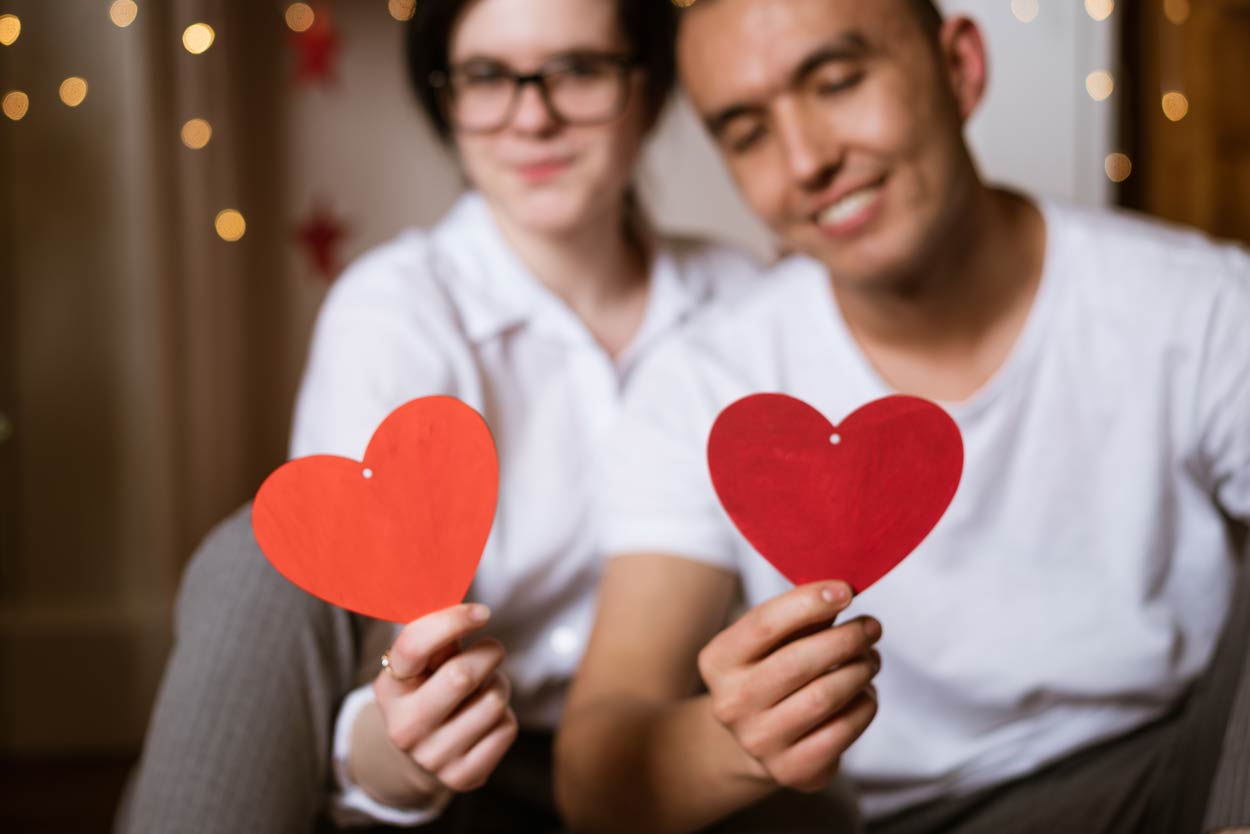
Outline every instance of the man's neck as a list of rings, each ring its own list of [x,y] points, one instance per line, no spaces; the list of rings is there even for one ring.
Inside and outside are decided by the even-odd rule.
[[[924,266],[884,287],[859,287],[833,284],[843,316],[858,343],[885,379],[901,390],[945,400],[965,400],[991,377],[1008,355],[1030,311],[1043,270],[1046,230],[1039,210],[1021,197],[977,184],[959,210],[951,212],[952,220],[922,262]]]

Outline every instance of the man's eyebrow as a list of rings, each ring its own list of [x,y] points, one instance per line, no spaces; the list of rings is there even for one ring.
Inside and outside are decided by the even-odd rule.
[[[858,60],[864,57],[870,50],[867,39],[860,32],[852,31],[839,36],[834,40],[815,50],[804,58],[791,73],[787,86],[792,87],[800,85],[807,77],[824,65],[833,62]],[[718,110],[704,118],[705,127],[714,136],[719,136],[730,122],[739,117],[763,114],[765,106],[758,102],[739,102]]]
[[[836,40],[816,50],[801,61],[791,75],[790,84],[796,87],[812,73],[827,63],[862,59],[870,50],[867,39],[860,32],[852,31],[839,36]]]

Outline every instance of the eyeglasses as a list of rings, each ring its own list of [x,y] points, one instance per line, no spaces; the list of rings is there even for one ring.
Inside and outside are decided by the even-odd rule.
[[[522,74],[495,60],[475,59],[430,75],[430,84],[442,91],[444,106],[450,122],[456,130],[469,133],[488,133],[500,130],[512,120],[524,85],[534,84],[552,118],[561,124],[586,125],[611,121],[623,112],[629,96],[629,74],[637,65],[637,60],[627,56],[603,53],[575,53],[552,58],[533,73]]]

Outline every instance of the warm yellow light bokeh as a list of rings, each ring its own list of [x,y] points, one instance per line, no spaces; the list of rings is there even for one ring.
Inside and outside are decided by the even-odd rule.
[[[1038,0],[1012,0],[1011,5],[1011,9],[1014,16],[1022,22],[1027,23],[1031,22],[1038,16],[1039,10],[1039,4]]]
[[[1169,21],[1176,25],[1180,25],[1186,22],[1190,16],[1191,10],[1190,0],[1164,0],[1164,12]]]
[[[1177,122],[1181,120],[1187,115],[1189,108],[1189,103],[1186,96],[1182,93],[1177,91],[1169,91],[1163,95],[1161,102],[1162,109],[1165,115],[1170,121]]]
[[[299,32],[307,31],[313,25],[315,14],[312,8],[307,3],[297,2],[288,6],[284,15],[286,24],[292,31]]]
[[[1122,153],[1112,153],[1106,157],[1105,164],[1105,173],[1112,182],[1119,183],[1128,179],[1132,171],[1132,163],[1130,158],[1126,155]]]
[[[115,0],[110,7],[109,14],[111,21],[120,28],[125,28],[131,25],[137,17],[138,11],[138,7],[134,0]]]
[[[198,150],[204,148],[210,141],[212,134],[211,124],[207,120],[200,118],[192,118],[183,125],[181,132],[181,138],[184,145],[191,149]]]
[[[416,0],[389,0],[388,5],[388,11],[393,18],[400,21],[405,21],[410,19],[415,12]]]
[[[20,121],[26,114],[29,107],[29,99],[25,92],[18,91],[12,91],[5,94],[0,106],[5,116],[14,121]]]
[[[1102,21],[1107,19],[1114,11],[1115,4],[1113,0],[1085,0],[1084,6],[1087,13],[1091,18],[1097,21]]]
[[[239,240],[244,236],[246,229],[246,223],[242,214],[234,209],[225,209],[218,213],[215,220],[215,228],[219,237],[228,242],[234,242]]]
[[[21,30],[21,24],[20,20],[16,15],[10,14],[0,15],[0,45],[8,46],[13,44],[19,37]]]
[[[59,95],[62,102],[71,107],[77,107],[85,100],[88,90],[87,82],[82,77],[71,77],[64,80],[60,86]]]
[[[1104,101],[1112,95],[1115,85],[1113,76],[1108,71],[1099,70],[1090,73],[1086,79],[1086,89],[1090,97],[1096,101]]]
[[[674,5],[680,8],[688,8],[694,4],[695,0],[673,0]]]
[[[210,25],[203,23],[196,23],[187,27],[183,34],[182,41],[187,51],[197,55],[205,52],[211,47],[216,34]]]

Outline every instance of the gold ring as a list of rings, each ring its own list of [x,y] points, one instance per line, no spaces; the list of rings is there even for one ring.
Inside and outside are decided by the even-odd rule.
[[[420,676],[415,676],[402,677],[396,673],[389,655],[389,650],[382,654],[380,661],[381,667],[386,670],[395,681],[402,682],[407,682],[413,680]]]

